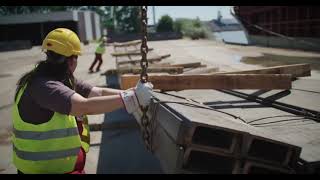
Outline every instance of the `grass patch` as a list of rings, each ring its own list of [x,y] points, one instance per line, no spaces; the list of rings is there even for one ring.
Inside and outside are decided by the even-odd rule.
[[[315,70],[320,71],[320,57],[301,57],[291,56],[277,55],[264,53],[263,56],[255,57],[242,57],[241,62],[245,63],[246,64],[260,65],[266,67],[271,67],[275,66],[288,65],[305,63],[310,64],[312,70]]]

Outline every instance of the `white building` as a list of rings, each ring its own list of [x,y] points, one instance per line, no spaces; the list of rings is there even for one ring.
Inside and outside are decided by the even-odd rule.
[[[31,45],[41,45],[42,41],[49,32],[54,29],[60,27],[68,28],[72,30],[77,33],[81,41],[85,42],[98,39],[102,36],[102,29],[100,23],[100,17],[97,13],[90,11],[63,11],[59,12],[52,12],[44,14],[38,13],[26,14],[20,15],[0,16],[0,42],[21,41],[30,41]]]

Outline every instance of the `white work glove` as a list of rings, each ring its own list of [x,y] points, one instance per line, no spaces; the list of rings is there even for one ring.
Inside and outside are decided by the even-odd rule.
[[[153,85],[150,82],[146,83],[142,83],[139,81],[136,86],[137,87],[133,88],[127,90],[120,93],[120,95],[123,101],[125,108],[128,113],[133,115],[140,125],[140,120],[142,116],[142,112],[140,106],[144,107],[149,106],[150,102],[151,102],[152,92]]]
[[[153,85],[149,82],[146,83],[142,83],[139,81],[136,86],[135,89],[136,94],[138,98],[139,104],[143,107],[149,106],[149,105],[151,101]]]
[[[135,111],[140,108],[139,102],[138,101],[137,96],[135,92],[134,88],[130,89],[129,89],[122,92],[120,94],[121,97],[126,110],[129,114],[131,114]]]

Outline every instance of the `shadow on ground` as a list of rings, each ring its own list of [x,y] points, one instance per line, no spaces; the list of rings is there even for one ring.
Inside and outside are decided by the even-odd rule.
[[[131,128],[122,128],[108,129],[103,131],[101,140],[99,157],[97,170],[96,174],[162,174],[163,172],[161,168],[160,163],[157,158],[147,151],[145,147],[141,137],[140,130],[136,125]],[[121,109],[110,113],[106,114],[105,113],[104,124],[120,123],[127,124],[125,123],[132,124],[134,120],[133,116],[129,115],[124,109]]]

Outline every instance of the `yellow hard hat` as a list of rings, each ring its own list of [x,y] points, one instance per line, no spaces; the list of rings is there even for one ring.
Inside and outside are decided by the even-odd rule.
[[[49,32],[42,44],[42,49],[50,50],[55,52],[56,53],[69,57],[73,55],[81,55],[81,48],[80,41],[76,33],[75,33],[69,29],[65,28],[58,28]]]

